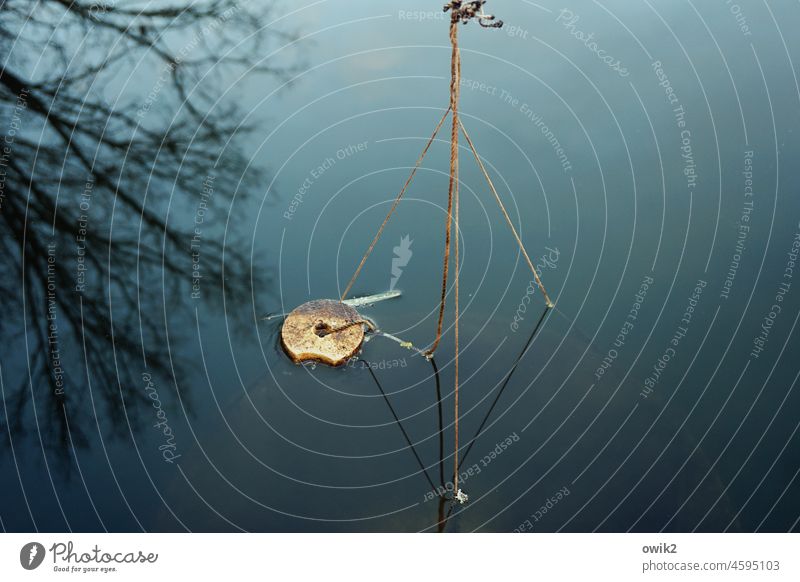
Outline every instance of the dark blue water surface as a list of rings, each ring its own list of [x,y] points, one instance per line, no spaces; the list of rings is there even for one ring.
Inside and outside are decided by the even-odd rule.
[[[800,262],[800,86],[798,82],[800,6],[787,2],[626,2],[494,0],[485,7],[506,22],[502,30],[460,27],[462,58],[461,116],[556,306],[528,344],[546,304],[464,139],[460,146],[460,486],[470,497],[466,506],[451,503],[454,438],[453,288],[449,287],[444,336],[433,364],[385,337],[371,337],[356,360],[341,368],[295,365],[280,349],[280,315],[311,299],[338,298],[449,102],[449,25],[438,1],[276,3],[255,21],[246,2],[214,17],[132,19],[108,7],[83,24],[47,6],[9,8],[3,47],[3,278],[0,522],[7,531],[797,531],[800,518],[800,361]],[[446,219],[450,128],[445,125],[352,290],[357,297],[399,288],[403,295],[361,310],[382,329],[423,348],[435,339]],[[122,40],[102,23],[112,18],[142,32]]]

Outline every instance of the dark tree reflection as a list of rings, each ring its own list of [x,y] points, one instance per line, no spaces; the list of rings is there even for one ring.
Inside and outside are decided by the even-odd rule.
[[[169,374],[182,362],[168,359],[164,328],[166,313],[195,307],[187,298],[192,292],[192,221],[198,208],[224,222],[232,193],[244,197],[262,178],[236,149],[236,140],[249,128],[237,126],[243,115],[229,99],[217,102],[227,79],[236,79],[243,71],[285,76],[288,68],[259,60],[269,46],[286,39],[287,34],[263,28],[268,10],[254,3],[219,0],[204,2],[74,2],[70,0],[0,0],[0,48],[3,58],[0,88],[2,115],[0,130],[0,249],[3,316],[0,321],[4,414],[0,415],[4,438],[35,429],[46,447],[86,444],[82,419],[95,414],[123,432],[148,402],[140,373]],[[204,233],[202,247],[203,306],[217,302],[224,283],[228,306],[250,299],[249,249],[229,233],[222,273],[222,237]]]

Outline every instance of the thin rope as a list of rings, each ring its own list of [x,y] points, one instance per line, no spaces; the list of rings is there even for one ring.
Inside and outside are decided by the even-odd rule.
[[[548,307],[555,307],[546,291],[542,283],[538,273],[532,262],[516,229],[488,173],[485,168],[483,163],[463,123],[461,123],[460,127],[485,178],[518,244],[520,249],[534,276],[535,280],[543,295]]]
[[[459,324],[460,316],[459,293],[459,201],[460,203],[458,176],[458,165],[456,160],[455,172],[456,176],[455,185],[455,215],[454,219],[455,231],[455,239],[454,243],[456,271],[454,277],[454,417],[455,421],[454,428],[454,493],[459,494],[458,482],[459,468],[459,395]],[[456,114],[454,112],[454,127],[457,120]],[[460,56],[458,67],[460,76]]]
[[[427,351],[428,355],[433,355],[441,340],[442,334],[444,314],[446,305],[447,283],[449,275],[449,266],[453,201],[454,192],[457,187],[458,163],[458,105],[460,94],[460,53],[457,36],[459,16],[455,10],[451,18],[450,33],[450,39],[452,47],[451,58],[450,110],[452,117],[450,158],[450,170],[448,190],[448,202],[445,233],[445,244],[441,293],[436,336],[434,342]]]
[[[424,351],[416,347],[410,342],[402,339],[387,332],[383,331],[379,329],[372,330],[373,335],[380,337],[384,337],[397,343],[401,346],[414,352],[428,360],[433,361],[433,359],[427,356]]]
[[[367,250],[363,256],[356,270],[340,298],[343,301],[347,296],[360,273],[367,259],[373,250],[383,232],[385,227],[398,205],[411,181],[412,181],[417,171],[449,113],[450,109],[448,108],[437,125],[433,133],[426,144],[415,165],[395,200]]]
[[[508,373],[492,404],[483,419],[474,436],[467,447],[461,462],[465,462],[475,442],[480,435],[489,417],[509,383],[521,360],[524,356],[532,343],[547,315],[551,311],[555,308],[546,306],[536,325],[534,327],[532,332]],[[451,505],[444,519],[445,524],[451,516],[455,505]]]
[[[461,62],[458,40],[458,24],[476,18],[481,26],[498,28],[503,25],[502,21],[495,21],[494,16],[484,13],[483,6],[487,0],[462,1],[453,0],[444,6],[444,12],[451,11],[450,33],[451,59],[450,105],[435,129],[407,180],[391,207],[341,297],[342,302],[349,292],[385,228],[448,114],[452,116],[450,147],[450,168],[442,277],[441,294],[435,341],[425,353],[430,360],[441,341],[447,294],[452,228],[455,223],[455,236],[454,249],[456,268],[454,279],[454,473],[453,479],[455,498],[462,504],[468,499],[458,488],[459,458],[459,322],[460,316],[459,293],[459,255],[460,251],[459,236],[459,178],[458,149],[459,129],[463,132],[476,159],[523,253],[546,300],[549,309],[553,306],[504,206],[471,140],[459,118],[458,107],[460,94]],[[405,438],[410,442],[401,424]],[[372,377],[378,382],[371,370]]]
[[[451,227],[454,220],[456,231],[454,244],[455,250],[456,272],[454,278],[454,450],[454,492],[458,494],[459,450],[459,275],[458,271],[459,259],[458,216],[459,205],[458,194],[458,143],[459,127],[458,106],[460,94],[460,77],[461,73],[460,52],[458,41],[458,24],[462,17],[457,9],[453,8],[449,35],[452,48],[451,57],[450,111],[452,118],[449,185],[448,186],[448,204],[445,234],[445,245],[440,304],[435,341],[427,352],[429,356],[433,355],[441,340],[449,271]],[[452,211],[455,202],[455,217]]]
[[[372,332],[376,329],[375,325],[367,319],[362,319],[350,322],[349,322],[341,326],[332,329],[326,324],[322,323],[318,324],[319,327],[317,328],[319,332],[325,332],[321,335],[329,335],[340,332],[358,325],[366,325]]]

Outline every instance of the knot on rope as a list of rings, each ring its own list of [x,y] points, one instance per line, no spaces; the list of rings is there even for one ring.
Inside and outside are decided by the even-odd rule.
[[[502,20],[495,20],[495,15],[483,13],[483,6],[487,0],[474,0],[470,1],[452,0],[443,7],[444,12],[452,11],[452,22],[460,21],[466,25],[472,18],[477,18],[479,25],[485,28],[500,28],[504,25]]]

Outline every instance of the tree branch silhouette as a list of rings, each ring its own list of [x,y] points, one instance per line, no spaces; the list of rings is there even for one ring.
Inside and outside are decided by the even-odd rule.
[[[295,67],[260,60],[265,46],[293,40],[295,35],[266,26],[271,8],[233,0],[182,3],[84,2],[65,0],[3,0],[0,4],[0,49],[3,55],[0,83],[2,173],[0,253],[4,275],[0,282],[4,306],[11,317],[0,318],[0,336],[6,342],[27,342],[28,364],[3,362],[5,368],[27,369],[19,386],[7,386],[4,408],[10,422],[0,434],[25,435],[33,405],[48,421],[36,423],[44,446],[58,449],[87,443],[82,420],[96,414],[112,434],[124,435],[149,403],[138,376],[147,361],[147,371],[169,377],[182,363],[170,360],[164,350],[165,314],[192,308],[185,299],[191,288],[191,228],[177,226],[176,207],[191,208],[208,175],[218,185],[208,211],[226,212],[234,185],[241,182],[237,197],[245,196],[265,180],[263,171],[250,168],[235,141],[254,129],[239,123],[243,115],[237,104],[219,100],[225,79],[248,73],[288,78]],[[246,303],[251,298],[249,257],[235,232],[230,234],[227,245],[211,237],[202,239],[203,281],[225,291],[227,306]],[[153,100],[132,79],[149,71],[162,71]],[[56,322],[63,372],[61,383],[54,371],[52,322]],[[219,307],[219,292],[203,294],[206,306]],[[77,265],[83,261],[86,284],[76,285]],[[267,274],[255,273],[255,285],[267,288]],[[183,405],[191,405],[189,394],[181,394]],[[113,92],[128,82],[130,90]]]

